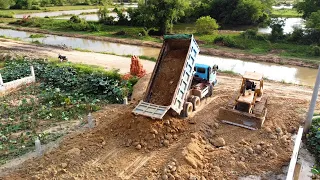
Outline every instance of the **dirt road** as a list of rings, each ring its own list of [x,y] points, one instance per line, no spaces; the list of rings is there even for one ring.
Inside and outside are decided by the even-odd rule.
[[[147,86],[148,78],[144,78],[144,82],[139,82],[135,88],[139,90],[139,96],[134,96],[136,100],[129,105],[111,105],[93,114],[97,122],[97,126],[93,129],[82,132],[73,133],[65,137],[60,147],[41,158],[34,159],[27,161],[12,171],[5,171],[0,173],[0,179],[108,179],[112,180],[139,179],[235,179],[239,177],[250,175],[261,175],[266,179],[270,179],[265,172],[282,173],[281,168],[289,163],[293,145],[290,139],[304,119],[313,90],[307,87],[271,82],[265,82],[265,92],[270,98],[268,102],[268,112],[263,129],[253,131],[221,123],[218,119],[218,111],[220,107],[225,106],[227,102],[241,82],[239,77],[233,77],[226,75],[218,74],[219,85],[214,88],[214,96],[203,101],[200,109],[189,118],[184,120],[166,115],[162,121],[156,121],[140,116],[134,116],[131,111],[142,97],[142,93]],[[40,52],[46,55],[54,55],[63,52],[75,62],[80,62],[120,68],[123,73],[130,65],[129,58],[92,53],[72,52],[65,52],[50,48],[44,48],[11,41],[2,42],[0,47],[8,47],[19,50],[28,50],[34,47],[36,52]],[[142,61],[148,72],[152,71],[152,62]],[[224,140],[220,148],[216,144],[219,138]]]
[[[58,55],[59,53],[63,55],[67,56],[70,62],[81,63],[101,66],[107,69],[120,69],[120,73],[126,73],[130,71],[130,65],[131,61],[130,57],[124,57],[112,55],[95,53],[89,52],[71,51],[67,51],[60,49],[52,47],[47,47],[49,46],[42,47],[28,43],[0,38],[0,50],[3,49],[7,50],[22,51],[34,53],[40,56],[46,56],[58,59]],[[152,72],[155,63],[147,60],[143,60],[141,62],[148,73]]]

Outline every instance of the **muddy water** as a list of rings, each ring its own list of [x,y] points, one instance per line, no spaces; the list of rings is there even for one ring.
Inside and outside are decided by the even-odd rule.
[[[266,78],[273,80],[313,86],[316,78],[317,70],[303,67],[290,66],[286,65],[280,65],[268,63],[252,62],[242,60],[223,58],[213,56],[199,55],[199,61],[214,61],[218,65],[220,70],[227,71],[231,71],[242,74],[246,71],[253,71],[262,72]],[[73,48],[78,48],[91,51],[98,52],[105,52],[112,53],[120,55],[136,55],[140,56],[142,55],[157,58],[159,53],[160,49],[156,48],[136,46],[105,42],[106,41],[90,40],[77,38],[49,35],[45,38],[38,38],[33,40],[29,37],[32,33],[14,30],[0,29],[0,36],[4,35],[7,37],[15,38],[19,38],[24,41],[29,41],[29,42],[37,40],[43,44],[54,45],[60,45],[64,44]]]

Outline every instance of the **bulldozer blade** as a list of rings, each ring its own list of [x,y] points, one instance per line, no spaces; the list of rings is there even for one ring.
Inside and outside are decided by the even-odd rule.
[[[228,108],[220,108],[219,113],[219,120],[223,121],[222,122],[234,125],[252,130],[256,130],[261,128],[264,122],[266,113],[266,108],[263,115],[261,116],[257,116],[254,114],[243,112],[233,109],[226,107]]]

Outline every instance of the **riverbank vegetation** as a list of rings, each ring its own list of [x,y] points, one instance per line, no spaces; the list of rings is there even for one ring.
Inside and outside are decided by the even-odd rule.
[[[317,164],[315,166],[312,173],[320,175],[320,119],[319,114],[315,114],[315,117],[313,118],[311,127],[308,134],[307,135],[307,146],[309,151],[315,155],[316,160]]]
[[[21,88],[23,89],[0,98],[0,115],[1,119],[0,134],[0,165],[9,160],[34,149],[34,138],[38,136],[43,143],[47,143],[60,137],[63,132],[59,131],[45,131],[56,126],[61,128],[61,123],[66,123],[73,120],[81,120],[90,112],[99,110],[107,104],[114,103],[122,103],[122,99],[132,92],[132,86],[136,83],[138,79],[134,77],[128,80],[123,80],[117,71],[106,71],[100,67],[68,63],[46,62],[42,60],[37,60],[27,61],[20,58],[15,60],[6,60],[4,63],[4,68],[0,70],[4,82],[10,81],[30,75],[30,65],[34,65],[37,83]]]
[[[173,33],[190,33],[194,34],[201,47],[214,48],[221,48],[225,47],[238,49],[254,54],[264,54],[268,53],[277,54],[285,57],[310,58],[319,56],[317,43],[315,40],[319,39],[316,32],[310,31],[309,33],[305,33],[300,29],[295,30],[292,34],[284,35],[282,29],[283,25],[277,26],[279,22],[275,22],[274,31],[270,35],[266,34],[259,34],[256,29],[248,30],[242,33],[233,31],[219,31],[216,33],[210,34],[215,31],[213,29],[209,34],[202,32],[197,32],[197,29],[206,29],[206,27],[198,27],[198,28],[187,26],[185,27],[180,24],[173,26]],[[21,26],[35,27],[51,31],[56,31],[65,33],[67,29],[69,33],[73,33],[87,35],[114,37],[121,38],[132,38],[146,41],[161,42],[160,36],[153,36],[154,30],[152,29],[146,29],[142,27],[138,27],[114,25],[106,25],[99,22],[88,22],[74,15],[70,20],[61,20],[42,18],[34,18],[16,21],[13,24]]]

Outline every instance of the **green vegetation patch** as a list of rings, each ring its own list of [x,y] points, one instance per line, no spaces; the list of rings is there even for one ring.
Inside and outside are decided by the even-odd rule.
[[[313,171],[314,174],[320,174],[320,117],[316,117],[314,118],[313,118],[311,127],[308,134],[307,135],[307,146],[309,151],[313,154],[314,154],[317,163],[314,168]]]
[[[133,77],[127,80],[122,80],[120,75],[117,70],[107,71],[100,67],[80,64],[65,63],[47,62],[40,60],[27,61],[25,60],[18,60],[12,61],[6,60],[3,68],[0,71],[5,82],[25,77],[30,75],[30,65],[34,66],[37,83],[28,85],[20,90],[0,98],[0,165],[9,160],[34,149],[34,140],[38,135],[43,144],[56,139],[62,135],[58,133],[42,133],[47,129],[63,122],[78,119],[82,119],[90,112],[99,110],[104,106],[111,103],[122,103],[123,96],[128,96],[133,90],[133,86],[139,78]]]
[[[284,17],[289,18],[298,17],[302,17],[302,13],[300,13],[295,9],[279,9],[277,10],[273,9],[271,16],[274,17]]]
[[[0,18],[13,18],[14,17],[14,13],[10,12],[2,12],[1,10],[0,14]]]
[[[32,34],[28,37],[31,38],[44,38],[47,36],[43,34]]]

